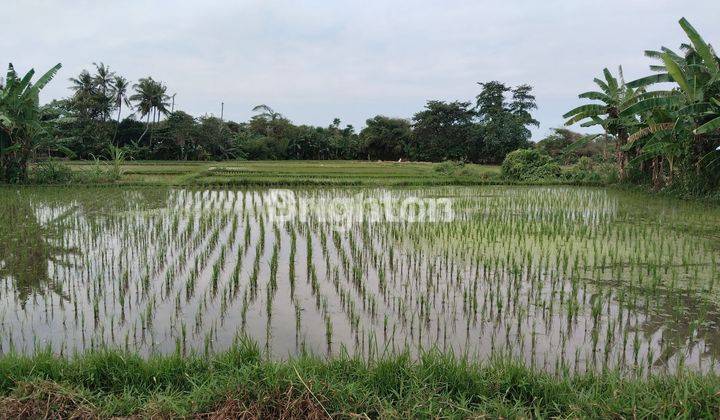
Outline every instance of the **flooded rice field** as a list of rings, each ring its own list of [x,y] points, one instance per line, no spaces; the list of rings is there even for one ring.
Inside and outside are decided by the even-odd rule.
[[[70,188],[0,189],[0,353],[47,350],[63,355],[107,346],[142,353],[200,353],[224,350],[243,337],[254,339],[274,359],[305,352],[334,355],[345,352],[370,358],[397,352],[437,348],[482,361],[494,356],[515,358],[547,371],[588,371],[612,367],[635,372],[691,370],[718,371],[720,352],[720,208],[601,189],[490,186],[377,189],[352,188],[277,190],[258,189]]]

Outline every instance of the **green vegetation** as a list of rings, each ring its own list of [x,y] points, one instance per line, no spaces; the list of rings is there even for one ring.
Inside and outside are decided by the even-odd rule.
[[[561,173],[561,167],[547,155],[543,154],[535,149],[519,149],[508,154],[502,164],[502,174],[509,178],[524,180],[533,180],[556,179]]]
[[[0,359],[0,417],[50,418],[129,416],[184,416],[201,414],[217,418],[282,418],[301,417],[318,418],[359,416],[372,418],[473,417],[604,418],[611,417],[716,418],[720,412],[720,400],[717,395],[720,378],[687,373],[673,377],[623,379],[610,372],[559,378],[509,362],[473,363],[448,355],[430,351],[416,362],[406,355],[393,356],[368,362],[348,357],[325,360],[306,356],[283,362],[266,361],[256,346],[242,342],[237,347],[209,358],[166,356],[144,360],[134,355],[114,352],[98,352],[67,360],[44,354],[28,357],[6,356]]]
[[[0,93],[0,289],[0,418],[145,416],[270,417],[649,417],[720,418],[720,281],[720,208],[710,200],[684,200],[588,185],[637,184],[679,195],[717,195],[720,134],[720,59],[685,19],[679,21],[690,41],[679,55],[668,48],[645,53],[661,62],[651,67],[657,74],[628,83],[605,69],[597,90],[579,96],[597,102],[567,112],[568,123],[602,127],[603,135],[585,135],[560,128],[534,146],[529,141],[535,103],[530,85],[509,87],[499,82],[482,83],[475,103],[431,101],[410,120],[375,116],[360,133],[336,119],[327,127],[296,125],[266,104],[255,106],[252,120],[240,124],[211,116],[196,118],[176,109],[165,84],[146,76],[133,85],[101,63],[71,79],[73,96],[40,107],[37,94],[56,74],[59,64],[33,83],[33,70],[20,79],[11,65]],[[660,81],[674,84],[670,90],[649,90]],[[132,109],[137,117],[122,119],[123,109]],[[82,160],[61,160],[61,153]]]
[[[20,78],[10,63],[4,85],[0,82],[0,181],[13,182],[23,182],[27,180],[27,166],[33,152],[40,148],[45,149],[51,149],[58,146],[52,133],[53,127],[49,122],[44,120],[39,108],[39,92],[49,83],[60,68],[60,64],[55,66],[33,83],[34,70],[30,70],[24,77]]]
[[[717,190],[720,183],[720,150],[720,60],[712,48],[698,33],[684,17],[679,23],[689,38],[690,44],[683,44],[679,54],[664,46],[659,51],[646,51],[645,55],[659,62],[649,67],[655,74],[627,83],[623,79],[621,70],[619,80],[605,68],[604,79],[594,79],[600,90],[584,93],[579,97],[599,102],[581,106],[566,113],[568,124],[582,122],[584,127],[598,125],[616,139],[616,160],[620,178],[635,183],[648,183],[655,189],[669,188],[692,194],[706,194]],[[672,88],[664,90],[650,90],[657,83],[673,83]]]
[[[397,186],[472,185],[507,182],[499,178],[500,168],[496,166],[446,162],[441,164],[408,162],[328,161],[232,161],[210,162],[162,161],[132,161],[120,156],[120,160],[68,161],[50,160],[30,165],[30,180],[36,184],[97,184],[186,186],[190,185],[283,186],[321,185],[332,186]],[[449,166],[453,170],[442,170]]]
[[[367,126],[357,134],[352,126],[343,127],[336,117],[328,127],[297,125],[267,105],[258,105],[252,110],[257,113],[250,121],[241,123],[210,116],[196,118],[174,108],[166,86],[150,77],[142,78],[128,91],[130,84],[104,64],[96,64],[94,73],[85,70],[71,80],[73,96],[55,101],[35,111],[45,117],[53,119],[57,137],[68,139],[67,146],[80,160],[106,156],[109,146],[121,147],[129,159],[142,160],[324,160],[388,160],[441,161],[450,159],[486,163],[500,163],[506,152],[529,145],[530,133],[526,126],[538,124],[529,113],[536,107],[531,87],[524,85],[512,89],[498,82],[483,83],[475,108],[467,102],[428,101],[427,106],[410,120],[377,116],[367,120]],[[134,112],[128,118],[121,120],[123,105]]]
[[[680,370],[715,371],[720,357],[720,342],[715,331],[718,320],[718,208],[697,202],[677,202],[658,197],[592,188],[503,186],[389,188],[385,186],[282,189],[291,197],[284,201],[299,212],[285,222],[274,217],[277,190],[261,188],[4,187],[0,213],[0,352],[31,353],[49,348],[63,355],[106,347],[144,354],[223,351],[237,336],[249,335],[270,355],[281,357],[305,351],[335,355],[344,347],[366,357],[436,347],[480,361],[495,357],[518,359],[551,372],[618,371],[629,374]],[[424,203],[436,199],[447,200],[454,216],[414,222],[402,216],[404,203]],[[445,207],[438,203],[432,213],[445,216]],[[356,205],[368,210],[355,214]]]

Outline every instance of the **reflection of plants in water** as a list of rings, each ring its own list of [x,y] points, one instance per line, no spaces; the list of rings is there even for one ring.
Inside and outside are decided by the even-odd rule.
[[[661,352],[655,360],[654,365],[659,366],[667,365],[669,361],[681,351],[691,352],[697,345],[704,344],[702,356],[717,359],[720,355],[720,336],[717,331],[720,320],[720,309],[717,305],[694,292],[687,290],[657,290],[647,303],[639,301],[640,309],[646,317],[639,327],[642,332],[648,337],[653,337],[658,331],[662,333]]]
[[[701,351],[700,358],[716,360],[720,357],[720,336],[717,331],[720,324],[720,307],[710,298],[692,290],[677,288],[653,287],[630,285],[618,280],[605,280],[583,279],[589,283],[611,287],[615,290],[616,302],[623,309],[642,315],[640,322],[632,330],[643,334],[649,342],[659,334],[661,338],[652,361],[654,367],[668,366],[673,358],[677,357],[681,360],[685,360],[695,350]]]
[[[61,284],[50,276],[49,269],[49,263],[59,266],[68,265],[62,258],[76,251],[71,248],[67,248],[62,245],[63,220],[75,211],[74,207],[47,222],[41,223],[31,202],[25,197],[19,195],[13,199],[4,200],[0,207],[1,216],[4,220],[0,225],[0,278],[10,278],[18,294],[18,299],[23,308],[31,294],[43,294],[49,291],[56,293],[64,300],[69,301],[68,295],[63,292]]]

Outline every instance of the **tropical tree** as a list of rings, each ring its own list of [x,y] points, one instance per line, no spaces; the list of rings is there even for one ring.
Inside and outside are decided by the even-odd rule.
[[[412,127],[409,121],[404,119],[387,117],[379,115],[366,121],[366,126],[360,133],[360,137],[363,142],[363,148],[368,159],[395,160],[407,157],[408,149],[412,139]]]
[[[474,121],[475,113],[472,109],[469,102],[446,102],[433,100],[427,102],[425,109],[415,114],[413,118],[414,130],[413,140],[410,147],[411,154],[414,159],[428,161],[457,160],[465,161],[469,160],[469,151],[473,142],[477,142],[477,127]]]
[[[22,182],[27,180],[27,166],[33,151],[40,147],[49,149],[54,146],[54,137],[47,121],[43,121],[42,114],[39,104],[39,93],[52,79],[61,67],[61,63],[56,65],[44,74],[33,84],[34,70],[30,70],[24,77],[20,78],[11,63],[9,64],[5,84],[0,91],[0,180],[7,182]]]
[[[93,77],[93,82],[99,95],[100,104],[102,120],[105,121],[107,120],[113,105],[113,96],[110,94],[115,75],[115,73],[111,71],[109,67],[103,63],[97,64],[98,63],[93,63],[96,69],[96,73]]]
[[[594,82],[599,87],[599,91],[591,91],[580,94],[578,98],[593,100],[599,102],[580,106],[575,108],[563,115],[567,126],[580,122],[582,127],[588,127],[598,125],[602,127],[606,134],[609,134],[616,138],[616,159],[620,177],[625,178],[628,158],[624,148],[629,138],[629,127],[636,122],[633,115],[621,114],[622,109],[643,99],[651,99],[655,95],[650,95],[640,92],[625,84],[621,67],[619,71],[620,79],[615,78],[606,67],[603,71],[603,79],[595,78]]]
[[[115,107],[117,108],[117,118],[115,131],[112,143],[115,144],[115,140],[117,136],[118,128],[120,124],[120,120],[122,109],[122,105],[124,104],[129,107],[131,104],[127,95],[129,86],[128,80],[121,76],[115,76],[112,83],[112,95]]]
[[[500,163],[509,152],[530,146],[531,131],[528,126],[538,126],[539,122],[532,117],[532,111],[537,108],[535,98],[532,94],[532,87],[525,84],[513,88],[497,81],[492,81],[485,83],[478,83],[482,88],[481,92],[476,96],[476,105],[475,109],[480,122],[482,142],[478,142],[471,147],[471,156],[473,160],[490,163]]]
[[[658,188],[662,183],[660,176],[663,159],[669,162],[669,182],[672,183],[676,160],[681,158],[689,171],[699,175],[714,161],[707,158],[715,153],[720,140],[720,60],[710,46],[684,17],[679,23],[692,44],[682,44],[683,54],[679,54],[666,47],[645,52],[646,56],[658,60],[658,64],[649,66],[657,73],[628,83],[630,87],[645,88],[652,85],[669,82],[675,85],[672,89],[647,92],[652,96],[625,107],[622,111],[623,115],[636,117],[638,121],[634,126],[634,132],[630,138],[630,147],[641,148],[640,156],[655,159],[653,166],[653,181]]]
[[[159,120],[160,114],[167,115],[169,112],[168,108],[170,105],[169,101],[170,97],[167,94],[167,87],[163,84],[152,79],[152,77],[147,77],[139,80],[137,84],[133,85],[135,93],[129,98],[131,102],[136,102],[135,108],[140,114],[140,118],[146,117],[146,128],[138,140],[139,141],[143,138],[150,128],[150,118],[153,117],[153,123]]]
[[[260,113],[256,116],[258,117],[272,121],[282,118],[282,114],[274,111],[270,106],[263,104],[253,107],[252,111]]]

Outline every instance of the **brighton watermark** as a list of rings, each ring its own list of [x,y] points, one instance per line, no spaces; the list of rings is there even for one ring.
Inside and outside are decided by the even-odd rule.
[[[353,225],[365,223],[427,223],[450,222],[454,220],[455,216],[452,205],[452,200],[448,198],[430,198],[410,196],[401,198],[390,194],[382,194],[378,196],[370,196],[360,193],[349,196],[317,197],[299,196],[293,190],[273,189],[264,194],[264,202],[268,217],[271,222],[284,223],[295,220],[304,223],[312,221],[330,224],[337,231],[348,231]]]

